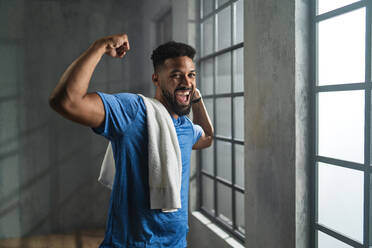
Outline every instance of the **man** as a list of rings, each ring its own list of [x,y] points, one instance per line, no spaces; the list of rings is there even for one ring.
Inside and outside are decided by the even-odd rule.
[[[146,108],[142,99],[139,95],[129,93],[107,94],[101,92],[87,93],[88,86],[93,72],[101,57],[106,54],[112,57],[123,58],[130,48],[128,38],[126,34],[105,37],[96,41],[78,58],[67,68],[50,97],[50,104],[53,109],[68,119],[92,128],[94,132],[103,136],[110,140],[112,145],[116,164],[116,172],[110,202],[105,238],[100,247],[186,247],[186,237],[188,230],[188,201],[189,169],[191,149],[201,149],[211,145],[213,137],[213,128],[200,94],[196,87],[196,72],[193,60],[196,51],[186,44],[171,42],[162,45],[155,49],[151,57],[155,69],[151,79],[156,87],[155,98],[163,104],[168,111],[175,127],[181,152],[182,164],[181,208],[174,212],[163,212],[159,209],[150,209],[149,204],[148,165],[148,136],[146,122]],[[194,125],[186,116],[192,108]]]

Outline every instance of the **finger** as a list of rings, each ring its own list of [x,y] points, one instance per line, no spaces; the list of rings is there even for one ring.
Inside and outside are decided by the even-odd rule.
[[[124,33],[122,36],[122,38],[126,41],[128,41],[128,35]]]
[[[123,50],[118,50],[120,51],[116,51],[118,55],[118,57],[122,56],[125,51]]]
[[[125,56],[126,52],[124,52],[118,57],[123,58]]]
[[[116,53],[118,54],[118,57],[123,57],[126,53],[126,48],[125,50],[124,46],[120,46],[120,47],[116,49]]]
[[[121,47],[125,50],[128,51],[130,50],[129,42],[127,41],[126,41],[124,42],[123,43]]]
[[[116,54],[115,50],[111,50],[110,49],[109,54],[111,57],[116,57],[117,53]]]
[[[122,36],[124,40],[123,45],[126,47],[127,51],[130,50],[130,46],[128,36],[127,34],[123,34],[123,36]]]
[[[124,51],[125,53],[125,49],[124,46],[120,46],[120,47],[116,49],[116,51],[120,56]]]
[[[120,48],[120,42],[115,39],[111,39],[109,44],[110,46],[110,48],[117,49],[119,46]]]

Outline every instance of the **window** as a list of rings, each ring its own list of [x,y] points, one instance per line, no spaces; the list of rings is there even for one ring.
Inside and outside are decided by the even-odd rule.
[[[209,217],[220,226],[243,242],[245,230],[244,205],[244,100],[243,65],[243,0],[200,0],[200,43],[201,55],[198,61],[198,65],[200,69],[200,87],[206,107],[213,123],[215,131],[214,144],[210,147],[199,152],[199,156],[200,202],[200,211]]]
[[[372,248],[371,181],[372,170],[370,157],[371,153],[371,40],[371,20],[370,13],[372,5],[372,0],[359,1],[351,0],[332,1],[328,0],[316,0],[313,16],[314,45],[313,49],[314,59],[313,79],[314,119],[314,158],[313,163],[315,175],[314,208],[313,216],[315,247],[322,248],[357,247]]]

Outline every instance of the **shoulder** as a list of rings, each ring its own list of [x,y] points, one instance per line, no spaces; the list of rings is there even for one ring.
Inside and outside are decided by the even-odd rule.
[[[137,94],[129,93],[108,93],[97,91],[96,92],[101,98],[110,99],[114,99],[117,101],[139,101],[139,97],[140,98]]]
[[[193,123],[189,118],[189,117],[185,115],[186,116],[182,116],[184,119],[184,123],[188,125],[191,125],[192,127]]]
[[[117,93],[112,95],[117,98],[119,100],[124,101],[135,102],[139,102],[141,98],[139,95],[131,93]]]
[[[111,95],[118,101],[120,105],[127,108],[131,108],[136,111],[138,109],[142,102],[142,98],[139,95],[131,93],[117,93]]]
[[[131,93],[111,93],[113,94],[100,92],[97,91],[97,94],[101,97],[106,109],[114,112],[127,113],[131,115],[129,116],[135,116],[135,114],[142,106],[142,99],[139,95]]]
[[[186,116],[182,116],[183,120],[182,121],[182,125],[184,128],[188,128],[193,130],[194,134],[195,133],[199,132],[200,126],[196,124],[193,123],[188,116],[184,115]]]
[[[203,130],[200,125],[196,124],[195,124],[186,116],[184,116],[184,125],[186,129],[190,130],[191,131],[188,131],[192,133],[193,141],[193,145],[198,141],[201,136],[203,132]]]

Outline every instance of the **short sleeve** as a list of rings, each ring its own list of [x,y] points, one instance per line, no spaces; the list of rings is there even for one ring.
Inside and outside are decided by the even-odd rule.
[[[193,145],[197,142],[202,135],[203,133],[203,129],[201,128],[202,127],[196,124],[193,124],[194,134],[193,141]]]
[[[100,97],[103,103],[105,112],[105,118],[101,126],[92,129],[95,133],[103,136],[110,140],[122,135],[130,124],[135,119],[139,104],[139,96],[135,94],[127,93],[109,94],[100,92],[96,92]]]

